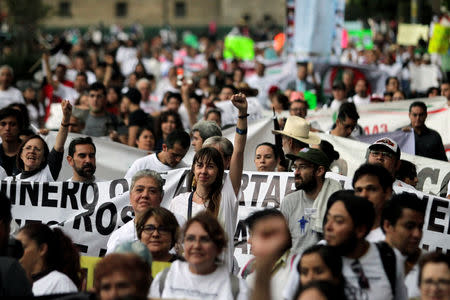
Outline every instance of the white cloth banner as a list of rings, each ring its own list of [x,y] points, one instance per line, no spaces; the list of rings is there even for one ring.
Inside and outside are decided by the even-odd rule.
[[[12,212],[14,218],[21,227],[28,222],[38,221],[53,225],[57,224],[79,245],[83,255],[94,256],[100,256],[105,253],[107,240],[112,232],[134,217],[128,197],[129,181],[122,179],[112,181],[87,184],[81,184],[74,182],[53,182],[49,183],[11,182],[2,181],[0,190],[5,193],[12,199],[13,207]],[[242,180],[242,188],[246,201],[239,203],[238,224],[234,238],[236,246],[235,255],[241,267],[250,257],[250,247],[246,242],[248,233],[243,221],[249,214],[257,210],[273,207],[278,208],[283,198],[288,194],[295,191],[294,177],[292,173],[260,172],[244,172]],[[428,202],[424,228],[424,236],[422,242],[422,248],[430,250],[438,249],[445,252],[450,250],[450,241],[448,237],[450,230],[450,215],[448,199],[436,197],[417,192],[418,196]],[[161,175],[166,179],[163,205],[166,206],[175,195],[187,191],[186,176],[188,169],[179,169]],[[345,188],[350,188],[352,179],[333,173],[327,173],[328,176],[340,181]],[[403,192],[402,188],[395,187],[396,192]]]

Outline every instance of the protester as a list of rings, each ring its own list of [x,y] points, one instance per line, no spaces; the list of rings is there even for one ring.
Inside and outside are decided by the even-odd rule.
[[[3,108],[7,106],[12,103],[25,103],[21,91],[16,88],[12,86],[14,73],[12,68],[7,65],[2,65],[0,68],[0,108]]]
[[[367,242],[366,237],[373,226],[375,214],[372,204],[366,199],[353,195],[353,191],[338,191],[330,197],[327,207],[326,216],[324,220],[324,234],[327,244],[333,248],[343,258],[343,267],[342,271],[348,285],[353,288],[357,299],[406,299],[407,295],[404,280],[402,261],[387,244],[375,244]]]
[[[189,133],[188,135],[185,131],[174,131],[168,135],[163,145],[162,151],[148,155],[138,159],[131,165],[124,178],[131,178],[137,171],[146,169],[162,171],[167,171],[189,166],[183,161],[183,159],[189,149],[190,141]]]
[[[228,268],[224,265],[220,263],[220,255],[227,246],[227,239],[226,234],[215,217],[209,212],[202,212],[187,221],[183,231],[183,241],[186,263],[180,260],[173,262],[171,266],[158,274],[153,281],[150,291],[149,297],[180,299],[192,298],[193,299],[234,299],[243,300],[248,298],[248,290],[244,280],[240,279],[229,273]]]
[[[391,198],[393,191],[393,178],[385,168],[379,165],[363,164],[355,171],[352,182],[355,193],[355,195],[369,200],[374,205],[375,217],[373,226],[366,237],[368,241],[373,242],[382,241],[385,237],[380,223],[383,207]]]
[[[330,170],[337,173],[342,174],[347,174],[347,171],[348,167],[346,161],[342,159],[340,159],[340,154],[336,151],[331,143],[325,140],[321,140],[320,144],[318,145],[311,145],[311,148],[314,148],[322,150],[327,156],[330,163]]]
[[[215,136],[222,136],[222,132],[219,126],[213,121],[198,121],[192,128],[191,133],[192,137],[192,141],[191,145],[193,146],[195,152],[199,151],[202,147],[204,141],[209,138]]]
[[[347,299],[343,290],[339,287],[328,281],[314,281],[305,286],[300,290],[298,296],[294,299],[301,300],[313,300],[311,299],[320,300],[335,300],[333,299],[340,300],[345,300]]]
[[[419,247],[422,237],[422,233],[426,209],[426,202],[420,199],[413,193],[405,193],[394,195],[391,200],[386,203],[383,209],[380,223],[382,229],[386,236],[385,241],[393,248],[397,248],[405,258],[404,267],[405,281],[408,291],[408,298],[412,298],[420,296],[418,288],[418,266],[417,262],[423,253]]]
[[[400,160],[400,166],[397,172],[396,173],[396,179],[403,182],[416,188],[418,181],[418,177],[416,167],[416,165],[409,161],[405,160]]]
[[[153,129],[149,127],[140,127],[137,133],[136,138],[136,144],[137,148],[141,150],[152,151],[154,150],[156,142],[155,135]]]
[[[224,170],[229,170],[230,168],[231,159],[234,151],[234,147],[231,141],[226,138],[222,136],[213,136],[206,139],[203,143],[202,148],[209,147],[215,148],[215,149],[219,151],[223,158]]]
[[[63,233],[61,229],[57,228],[52,229],[47,225],[39,223],[29,223],[20,229],[16,237],[23,244],[24,252],[20,262],[33,284],[32,288],[34,296],[75,292],[81,288],[82,279],[80,277],[81,272],[80,265],[80,256],[76,247],[68,236]]]
[[[441,300],[448,300],[450,297],[450,258],[448,254],[446,255],[435,251],[424,256],[419,263],[419,284],[421,296],[420,300],[430,300],[434,299]]]
[[[442,141],[441,137],[438,132],[434,130],[427,127],[425,123],[427,116],[427,108],[424,102],[416,101],[411,104],[409,108],[409,113],[410,125],[401,129],[407,131],[414,130],[415,142],[415,154],[417,155],[426,157],[438,160],[448,161]]]
[[[180,258],[179,256],[168,252],[174,247],[178,240],[179,226],[177,219],[169,210],[161,207],[151,207],[144,211],[139,217],[136,222],[136,230],[138,239],[147,246],[152,255],[153,260],[156,261],[172,262]]]
[[[64,146],[68,133],[68,129],[72,108],[71,104],[65,100],[61,102],[61,106],[63,114],[63,118],[53,147],[51,151],[49,151],[47,144],[41,136],[35,134],[23,142],[19,148],[17,156],[17,166],[21,173],[15,176],[8,177],[7,180],[20,181],[30,181],[47,182],[56,181],[59,175],[62,165],[64,150]]]
[[[23,128],[23,118],[20,112],[14,109],[10,108],[4,108],[0,110],[0,135],[1,139],[0,156],[0,164],[5,171],[8,176],[14,176],[20,173],[20,171],[17,166],[17,154],[21,145],[20,134]]]
[[[330,178],[325,178],[325,174],[329,169],[330,163],[325,153],[318,149],[304,148],[295,155],[289,154],[286,156],[293,161],[292,167],[294,171],[296,191],[286,196],[281,203],[281,210],[285,217],[288,223],[292,238],[292,252],[301,254],[307,248],[315,244],[321,239],[320,236],[323,232],[322,223],[329,196],[342,188],[340,183]]]
[[[308,144],[315,145],[320,144],[320,137],[315,134],[310,132],[310,125],[305,119],[295,116],[291,116],[287,118],[287,119],[283,130],[273,130],[272,133],[282,135],[283,150],[285,154],[297,154],[301,150],[306,147],[308,147]]]
[[[101,83],[97,82],[90,85],[88,90],[89,92],[89,113],[84,121],[85,121],[85,126],[82,133],[86,135],[89,135],[94,137],[107,136],[118,129],[118,122],[117,118],[106,110],[106,87]]]
[[[357,80],[355,87],[355,95],[352,96],[348,101],[352,102],[358,107],[362,105],[365,105],[370,103],[371,99],[370,100],[370,95],[368,95],[368,91],[367,82],[366,80],[361,78]]]
[[[6,255],[8,251],[8,244],[12,219],[11,208],[11,201],[6,197],[4,193],[0,193],[0,297],[31,297],[32,293],[31,284],[24,270],[16,259],[11,257],[7,257]]]
[[[219,222],[223,225],[228,236],[229,243],[225,255],[227,264],[231,271],[233,259],[234,247],[232,240],[236,226],[237,218],[238,200],[243,168],[243,160],[246,140],[247,128],[247,102],[244,94],[237,94],[232,96],[231,100],[233,104],[239,111],[239,116],[236,130],[233,154],[230,161],[230,170],[225,180],[223,180],[224,174],[224,167],[223,158],[220,152],[214,148],[210,147],[202,148],[194,157],[188,182],[189,189],[194,191],[181,194],[170,201],[169,208],[171,211],[184,216],[188,219],[197,213],[206,209],[219,219]]]
[[[389,138],[385,137],[378,140],[368,147],[367,152],[367,163],[372,164],[379,164],[383,166],[391,175],[394,178],[400,166],[400,159],[401,151],[399,145],[393,140]],[[395,185],[400,185],[397,181]]]
[[[255,157],[254,161],[257,171],[264,172],[268,172],[266,171],[272,172],[276,171],[276,169],[280,161],[279,154],[276,149],[275,145],[270,143],[260,143],[256,148],[255,153]]]
[[[343,137],[348,138],[352,138],[350,136],[357,126],[357,122],[359,118],[359,115],[354,104],[352,103],[344,103],[340,106],[339,110],[334,128],[329,131],[331,135]]]
[[[295,100],[291,102],[289,108],[289,112],[291,116],[297,116],[302,118],[306,118],[308,106],[307,102],[303,100]]]
[[[339,111],[340,108],[343,103],[347,102],[347,100],[345,90],[345,85],[341,82],[337,82],[333,84],[332,91],[333,98],[331,102],[327,105],[325,107],[330,109],[333,111]]]
[[[88,183],[95,182],[97,180],[95,176],[96,166],[96,149],[95,145],[90,137],[82,138],[74,138],[69,145],[67,160],[69,164],[73,170],[73,176],[67,181],[84,182]]]
[[[169,110],[162,112],[158,119],[155,131],[157,135],[156,138],[156,143],[155,150],[158,151],[162,150],[162,146],[166,140],[169,134],[177,130],[183,130],[184,128],[182,124],[180,116],[177,112]]]
[[[113,300],[119,297],[132,296],[139,297],[143,299],[147,297],[152,280],[150,274],[150,266],[135,254],[130,254],[114,253],[108,255],[99,262],[96,266],[94,276],[94,288],[99,300]]]
[[[264,256],[266,252],[264,246],[268,240],[273,238],[272,235],[280,235],[280,248],[278,253],[274,253],[277,263],[273,266],[271,274],[271,295],[272,299],[282,299],[282,293],[287,283],[292,267],[292,262],[296,255],[291,255],[290,250],[292,243],[288,226],[283,215],[279,210],[273,209],[266,209],[252,213],[245,221],[250,233],[248,241],[251,247],[251,251],[255,258],[250,260],[240,271],[241,278],[246,279],[247,283],[251,289],[255,289],[255,273],[253,273],[256,261]]]

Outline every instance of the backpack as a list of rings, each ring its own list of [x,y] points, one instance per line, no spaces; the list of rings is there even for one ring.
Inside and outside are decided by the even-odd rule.
[[[235,300],[237,299],[239,292],[239,278],[234,275],[230,273],[229,275],[231,286],[233,298]],[[159,288],[159,296],[161,297],[165,286],[165,282],[167,277],[167,275],[170,269],[170,267],[167,268],[160,272],[162,273],[161,274]]]
[[[380,255],[380,257],[382,261],[383,267],[389,281],[391,288],[393,296],[395,299],[396,283],[396,256],[394,251],[386,242],[382,241],[374,244],[376,245]]]

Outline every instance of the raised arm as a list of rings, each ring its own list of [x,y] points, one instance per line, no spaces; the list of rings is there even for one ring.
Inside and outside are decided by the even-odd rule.
[[[68,135],[68,129],[72,112],[72,106],[68,100],[62,100],[61,105],[63,116],[59,130],[56,139],[54,147],[55,151],[60,152],[64,152],[64,145]]]
[[[51,71],[49,61],[49,54],[45,52],[42,54],[43,66],[44,64],[45,75],[47,79],[47,82],[55,89],[57,89],[59,84],[57,81],[53,80],[52,72]]]
[[[183,104],[185,105],[189,120],[190,126],[191,129],[195,124],[197,122],[196,118],[196,114],[192,111],[191,106],[189,100],[189,95],[192,86],[187,84],[188,83],[184,82],[183,83],[181,87],[181,93]]]
[[[239,111],[234,142],[234,148],[230,163],[230,169],[229,174],[230,178],[234,191],[237,197],[241,185],[241,181],[243,169],[244,154],[246,141],[247,137],[247,111],[248,105],[247,100],[244,94],[240,93],[232,96],[231,100],[233,104]]]

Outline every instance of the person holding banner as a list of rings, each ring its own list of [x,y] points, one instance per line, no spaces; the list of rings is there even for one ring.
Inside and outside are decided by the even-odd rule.
[[[189,219],[200,211],[207,210],[217,217],[224,228],[228,236],[228,244],[225,257],[225,260],[231,272],[233,265],[233,257],[234,249],[233,238],[237,220],[238,201],[239,191],[240,190],[247,130],[247,99],[242,93],[231,96],[231,102],[239,111],[234,144],[234,148],[230,162],[230,169],[228,175],[224,180],[224,163],[222,154],[213,147],[205,147],[198,151],[194,157],[188,181],[188,185],[194,191],[181,194],[170,201],[169,208],[172,212],[185,216]]]
[[[44,139],[41,136],[37,135],[32,136],[23,142],[19,148],[17,156],[17,165],[21,173],[16,176],[7,177],[6,180],[19,181],[50,182],[56,181],[59,175],[62,165],[64,150],[64,145],[68,135],[68,128],[72,110],[72,106],[68,100],[62,100],[61,105],[63,116],[53,149],[49,151],[48,146]]]

